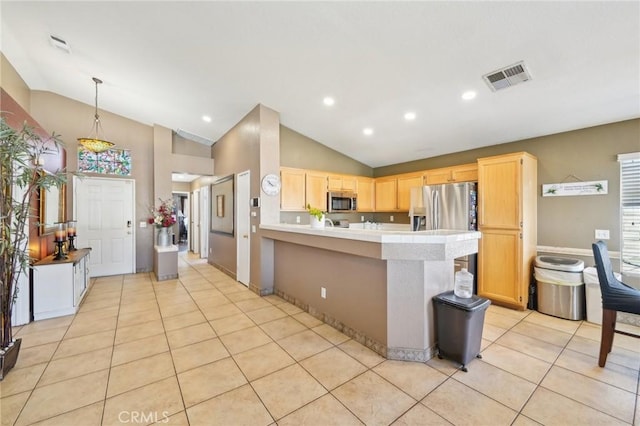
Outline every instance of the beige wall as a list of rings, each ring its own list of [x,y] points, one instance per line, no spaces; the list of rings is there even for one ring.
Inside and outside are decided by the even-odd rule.
[[[0,86],[26,111],[30,114],[30,91],[28,86],[0,51]],[[0,110],[3,110],[1,104],[0,106]]]
[[[250,174],[250,196],[264,198],[260,191],[260,180],[265,171],[269,172],[278,169],[277,158],[273,159],[272,164],[261,160],[261,153],[266,150],[274,150],[278,153],[279,130],[279,114],[259,104],[212,146],[211,152],[216,165],[216,175],[220,178],[230,175],[234,175],[249,170]],[[262,202],[260,209],[252,209],[257,215],[250,218],[250,225],[255,226],[257,232],[251,234],[250,247],[250,286],[255,290],[261,292],[265,291],[262,281],[263,277],[272,275],[271,270],[263,271],[261,265],[264,252],[269,251],[269,247],[262,247],[259,229],[260,217],[264,215],[268,217],[273,216],[275,212],[262,212],[258,215],[258,210],[272,209],[279,209],[279,203]],[[225,270],[234,277],[236,272],[236,242],[237,234],[231,235],[215,233],[209,233],[209,240],[210,252],[208,256],[209,262]],[[269,285],[272,278],[266,278]]]
[[[132,158],[132,177],[135,181],[135,225],[149,217],[149,208],[154,205],[153,167],[153,146],[154,128],[105,111],[99,111],[105,138],[116,143],[117,147],[130,150]],[[77,138],[87,136],[90,131],[94,113],[94,107],[48,92],[32,91],[31,96],[32,116],[46,129],[60,134],[67,150],[67,169],[72,172],[77,171]],[[137,225],[135,229],[136,235],[136,271],[151,271],[153,259],[153,227],[141,228]],[[73,191],[70,184],[67,194],[68,215],[72,215]],[[169,175],[167,189],[170,197],[171,184]]]
[[[386,346],[387,342],[387,265],[383,260],[360,256],[280,241],[276,241],[275,274],[276,290],[296,299],[307,306],[317,317],[325,315],[360,332]],[[318,290],[321,286],[325,288],[327,297],[323,300]],[[353,300],[359,301],[354,305]]]
[[[609,229],[611,238],[608,242],[609,249],[615,251],[620,250],[620,199],[619,164],[616,158],[618,153],[640,151],[640,119],[630,120],[514,142],[378,168],[374,169],[375,177],[473,162],[478,158],[512,152],[525,151],[538,157],[538,246],[575,248],[591,250],[595,229]],[[574,176],[584,181],[608,180],[608,194],[596,196],[541,197],[541,184],[576,181]]]
[[[178,154],[192,156],[202,157],[206,158],[210,157],[211,153],[211,147],[182,137],[173,131],[172,138],[173,139],[172,150],[173,154]]]

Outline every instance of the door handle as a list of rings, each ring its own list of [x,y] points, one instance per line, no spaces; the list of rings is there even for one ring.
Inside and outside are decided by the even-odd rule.
[[[243,238],[248,238],[248,236],[249,235],[245,234],[244,233]]]
[[[127,227],[130,228],[131,228],[132,224],[132,222],[133,221],[129,220],[127,222]]]

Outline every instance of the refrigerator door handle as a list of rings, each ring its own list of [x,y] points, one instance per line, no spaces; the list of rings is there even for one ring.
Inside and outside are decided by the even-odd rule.
[[[437,229],[436,230],[440,228],[440,217],[439,196],[439,191],[435,190],[437,191],[433,191],[433,200],[432,206],[433,204],[433,214],[434,218],[433,223],[433,229]]]

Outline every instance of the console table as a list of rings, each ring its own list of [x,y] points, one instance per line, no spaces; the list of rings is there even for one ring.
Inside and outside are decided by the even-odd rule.
[[[75,314],[89,287],[90,277],[88,265],[89,263],[90,247],[68,253],[67,259],[55,260],[53,254],[35,263],[32,268],[33,286],[32,296],[33,300],[33,320],[39,320],[67,315]]]

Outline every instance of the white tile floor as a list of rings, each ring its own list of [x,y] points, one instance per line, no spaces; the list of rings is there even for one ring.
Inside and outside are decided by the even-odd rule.
[[[18,364],[0,384],[2,425],[48,424],[53,425],[167,424],[186,425],[326,425],[375,424],[416,425],[439,424],[472,425],[527,425],[640,424],[639,391],[640,341],[616,334],[614,348],[604,369],[597,367],[600,328],[589,323],[562,320],[530,311],[518,312],[491,305],[486,315],[482,347],[483,358],[471,362],[467,373],[458,370],[456,364],[435,358],[425,364],[388,361],[277,296],[259,297],[215,268],[185,254],[180,256],[180,280],[156,282],[150,273],[96,279],[77,315],[36,322],[17,329],[16,337],[23,338]]]

